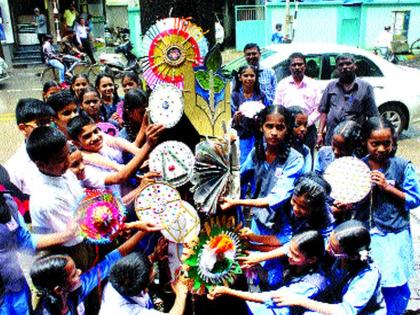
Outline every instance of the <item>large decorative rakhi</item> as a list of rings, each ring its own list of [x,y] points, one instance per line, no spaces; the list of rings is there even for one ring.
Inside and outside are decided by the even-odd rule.
[[[171,83],[181,88],[183,87],[183,68],[186,66],[193,67],[201,65],[208,50],[208,45],[201,28],[187,20],[180,18],[167,18],[158,21],[147,31],[143,39],[143,55],[147,56],[142,63],[143,75],[148,85],[153,89],[157,84],[164,83]]]
[[[173,84],[164,83],[156,86],[152,92],[149,98],[149,106],[148,106],[150,117],[153,123],[162,124],[166,128],[171,128],[175,126],[180,120],[183,114],[183,110],[184,106],[182,92]]]
[[[95,124],[100,130],[108,135],[113,136],[118,136],[119,130],[116,126],[111,123],[107,122],[99,122]]]
[[[183,143],[178,141],[166,141],[157,146],[150,154],[149,167],[151,171],[159,172],[162,176],[162,180],[168,183],[172,186],[177,187],[184,185],[190,180],[193,170],[195,159],[193,154],[189,147]]]
[[[324,177],[331,186],[332,190],[330,196],[341,203],[348,204],[358,202],[367,196],[371,189],[371,182],[370,171],[367,165],[360,160],[354,157],[342,157],[332,162],[325,171]]]
[[[200,221],[197,213],[193,207],[188,203],[182,200],[177,190],[167,184],[161,183],[154,183],[145,187],[140,193],[135,202],[135,208],[138,218],[141,220],[157,224],[163,227],[161,231],[162,235],[170,241],[177,243],[187,243],[197,237],[200,229]]]
[[[233,218],[229,219],[216,217],[211,219],[211,221],[204,224],[203,232],[200,234],[198,242],[186,253],[183,259],[183,268],[188,279],[187,283],[191,292],[199,294],[204,294],[215,286],[220,285],[228,286],[232,284],[236,278],[242,271],[236,258],[242,255],[242,247],[238,232],[240,227],[235,227]]]
[[[92,243],[110,243],[123,226],[125,218],[125,208],[120,199],[116,197],[108,190],[87,190],[85,196],[81,201],[76,212],[76,218],[80,226],[82,236],[86,237]]]

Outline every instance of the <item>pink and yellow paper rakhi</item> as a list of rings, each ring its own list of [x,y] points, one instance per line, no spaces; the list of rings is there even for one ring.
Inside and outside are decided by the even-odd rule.
[[[87,238],[90,242],[98,244],[111,242],[119,232],[123,226],[125,218],[125,208],[120,199],[116,197],[108,190],[87,190],[85,196],[80,203],[76,213],[76,217],[81,229],[81,233],[83,237]]]

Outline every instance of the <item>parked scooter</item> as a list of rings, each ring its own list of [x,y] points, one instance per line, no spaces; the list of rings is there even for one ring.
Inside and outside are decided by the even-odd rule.
[[[133,48],[132,42],[128,41],[125,43],[120,45],[115,49],[115,53],[102,53],[99,57],[100,70],[112,74],[114,78],[118,79],[122,77],[124,73],[129,71],[133,71],[138,74],[142,73],[141,72],[141,68],[139,62],[139,60],[131,51]]]

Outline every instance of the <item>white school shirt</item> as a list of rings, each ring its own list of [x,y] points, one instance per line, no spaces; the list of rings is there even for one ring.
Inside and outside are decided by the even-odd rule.
[[[101,307],[98,315],[130,315],[134,314],[139,315],[150,315],[165,314],[153,309],[153,305],[148,293],[143,293],[143,295],[138,297],[130,297],[130,300],[126,299],[117,292],[113,287],[111,283],[108,283],[105,287],[102,298]]]
[[[30,195],[31,191],[30,187],[33,183],[34,178],[38,172],[37,166],[35,164],[30,158],[26,150],[26,143],[24,142],[10,159],[6,162],[4,166],[9,174],[10,180],[19,190],[26,194]]]
[[[30,200],[30,212],[32,223],[34,233],[41,234],[45,234],[66,231],[69,224],[74,218],[77,207],[84,195],[83,189],[76,177],[69,169],[64,175],[57,177],[50,176],[43,174],[39,171],[35,180],[35,185],[32,186]],[[80,235],[62,245],[70,247],[80,243],[84,240]]]

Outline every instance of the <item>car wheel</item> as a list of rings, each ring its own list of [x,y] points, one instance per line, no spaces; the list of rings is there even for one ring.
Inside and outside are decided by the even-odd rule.
[[[382,106],[381,106],[379,110],[382,117],[386,118],[386,119],[392,123],[398,135],[399,134],[400,134],[406,126],[407,124],[407,116],[405,112],[402,108],[401,105],[395,104],[387,104]]]

